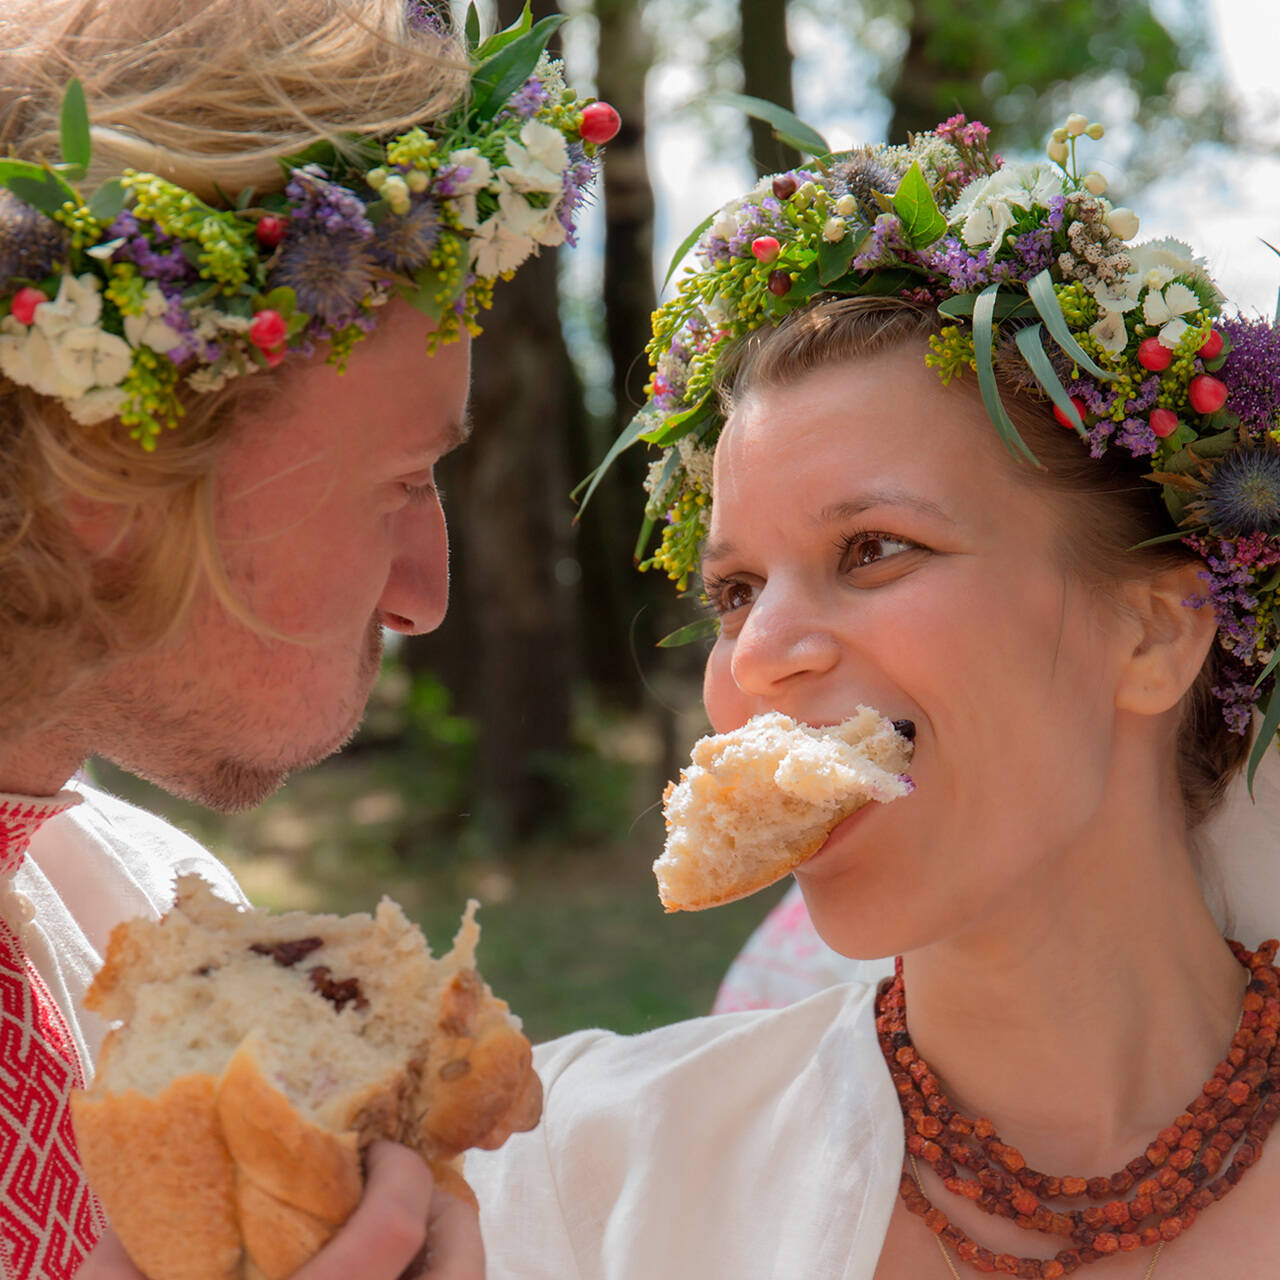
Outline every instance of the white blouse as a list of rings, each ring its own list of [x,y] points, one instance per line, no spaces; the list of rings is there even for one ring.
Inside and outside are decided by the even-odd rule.
[[[497,1152],[468,1152],[465,1171],[479,1198],[490,1280],[872,1280],[895,1201],[903,1160],[902,1115],[875,1036],[872,983],[838,985],[785,1009],[724,1014],[668,1026],[631,1038],[595,1030],[577,1033],[539,1047],[534,1058],[545,1089],[545,1117],[535,1132],[515,1135]]]

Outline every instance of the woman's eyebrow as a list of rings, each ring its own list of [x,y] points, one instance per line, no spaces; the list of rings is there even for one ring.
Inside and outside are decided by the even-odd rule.
[[[816,514],[815,521],[820,524],[836,523],[860,516],[868,510],[883,506],[905,507],[951,524],[955,523],[954,519],[937,503],[904,490],[887,489],[866,491],[856,497],[824,506]]]

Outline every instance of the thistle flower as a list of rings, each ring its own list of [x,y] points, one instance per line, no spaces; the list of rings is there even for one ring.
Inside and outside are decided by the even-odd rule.
[[[406,215],[390,215],[376,226],[374,238],[371,248],[373,260],[378,264],[398,272],[412,272],[426,263],[437,243],[440,226],[439,210],[434,200],[425,199],[414,202]]]
[[[848,194],[854,197],[865,220],[872,224],[883,211],[875,194],[890,196],[898,189],[899,178],[864,147],[849,153],[832,167],[829,188],[834,195]]]
[[[1269,449],[1244,448],[1228,453],[1214,470],[1200,504],[1212,528],[1222,534],[1263,533],[1270,537],[1280,532],[1280,452]]]
[[[0,187],[0,284],[15,279],[37,280],[49,274],[58,263],[66,258],[69,250],[69,236],[64,228],[5,189]]]
[[[270,275],[270,287],[288,287],[295,291],[298,309],[331,330],[339,329],[349,324],[372,289],[377,275],[377,267],[366,239],[349,230],[332,233],[317,226],[292,232],[282,247]]]

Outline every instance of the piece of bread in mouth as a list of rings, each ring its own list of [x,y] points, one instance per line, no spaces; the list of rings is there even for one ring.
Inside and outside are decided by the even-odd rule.
[[[397,904],[384,898],[373,915],[271,914],[227,904],[197,876],[183,876],[174,908],[160,920],[136,919],[118,925],[85,1003],[118,1025],[107,1036],[92,1086],[71,1100],[80,1160],[116,1232],[138,1268],[153,1280],[283,1280],[314,1254],[349,1216],[362,1195],[362,1150],[379,1137],[414,1147],[430,1165],[439,1188],[475,1201],[462,1175],[461,1153],[471,1146],[496,1148],[513,1132],[534,1128],[541,1113],[541,1089],[519,1021],[478,976],[473,958],[479,931],[470,902],[450,952],[437,958]]]
[[[850,718],[835,726],[810,727],[776,711],[758,715],[733,732],[703,737],[692,748],[691,765],[663,793],[667,833],[664,851],[654,864],[660,898],[667,911],[705,909],[747,896],[786,876],[820,848],[835,825],[870,801],[886,802],[907,794],[913,785],[904,774],[912,755],[912,743],[896,731],[893,724],[871,708],[860,706]]]

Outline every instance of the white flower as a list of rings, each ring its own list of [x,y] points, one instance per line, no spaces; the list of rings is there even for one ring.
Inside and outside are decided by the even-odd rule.
[[[822,232],[823,240],[832,243],[838,243],[844,238],[847,229],[845,223],[839,218],[834,217],[826,219]]]
[[[169,302],[158,285],[153,280],[146,285],[144,293],[144,312],[140,315],[124,316],[125,337],[132,347],[146,346],[158,353],[167,353],[182,343],[184,337],[162,318],[167,315]]]
[[[488,187],[492,179],[493,173],[491,162],[479,152],[477,148],[471,147],[452,152],[449,157],[450,163],[469,170],[469,178],[454,181],[454,195],[450,198],[454,203],[461,225],[465,228],[474,230],[477,225],[476,193]]]
[[[555,244],[563,242],[565,230],[553,210],[533,207],[520,192],[507,188],[499,192],[499,210],[479,227],[470,242],[471,263],[478,276],[492,278],[517,267],[533,253],[537,244]]]
[[[1098,321],[1090,327],[1089,333],[1098,343],[1102,349],[1113,355],[1118,355],[1124,351],[1127,343],[1127,333],[1123,313],[1118,310],[1102,310]]]
[[[568,165],[568,153],[565,138],[559,130],[536,120],[528,120],[520,130],[520,143],[508,138],[505,147],[509,169],[504,169],[502,175],[514,190],[526,192],[559,193],[563,186],[563,175]]]
[[[77,278],[69,273],[63,275],[56,298],[38,305],[35,310],[34,324],[50,338],[72,327],[96,325],[101,315],[100,280],[88,272]]]
[[[75,399],[94,387],[115,387],[125,378],[132,364],[132,351],[124,340],[95,327],[85,326],[64,329],[52,337],[35,324],[17,334],[18,323],[8,316],[0,327],[0,368],[13,382],[32,388],[40,393],[68,400]]]
[[[950,213],[950,225],[960,225],[962,238],[969,247],[998,243],[1015,222],[1013,208],[1047,207],[1052,199],[1063,194],[1063,175],[1055,168],[1040,161],[1024,164],[1008,165],[988,176],[975,180],[962,191]]]
[[[691,434],[680,439],[675,446],[687,476],[703,492],[709,495],[713,492],[713,474],[714,452],[696,442]]]
[[[1137,214],[1131,209],[1122,206],[1111,209],[1107,214],[1105,220],[1109,230],[1121,240],[1130,240],[1137,234],[1139,227],[1139,219]]]
[[[1132,271],[1108,284],[1097,282],[1088,286],[1091,294],[1099,304],[1100,309],[1122,313],[1130,310],[1137,305],[1144,282],[1139,275]]]
[[[66,407],[71,417],[79,424],[87,426],[97,424],[118,416],[125,402],[125,393],[119,388],[103,388],[90,391],[72,400],[66,401]]]
[[[1100,196],[1104,194],[1107,188],[1107,181],[1104,175],[1096,171],[1089,171],[1082,180],[1082,184],[1089,193],[1095,196]]]
[[[1200,303],[1196,294],[1184,284],[1175,281],[1162,290],[1156,289],[1149,290],[1143,302],[1143,317],[1149,325],[1160,326],[1159,340],[1165,347],[1174,348],[1190,326],[1179,317],[1199,309]]]
[[[1178,275],[1211,285],[1205,263],[1194,255],[1189,246],[1175,239],[1166,238],[1141,243],[1127,250],[1133,272],[1140,277],[1146,288],[1161,289]]]

